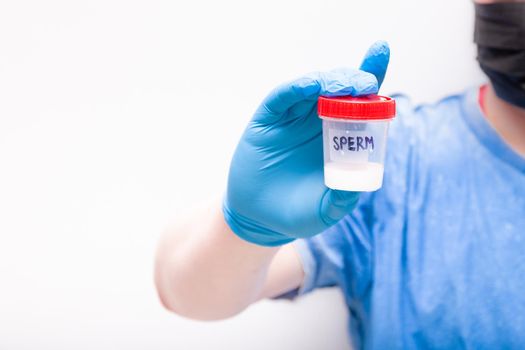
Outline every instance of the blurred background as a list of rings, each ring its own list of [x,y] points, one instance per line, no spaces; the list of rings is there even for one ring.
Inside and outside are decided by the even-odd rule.
[[[322,290],[297,301],[260,302],[233,320],[211,323],[189,321],[164,311],[156,296],[152,274],[156,241],[165,226],[205,199],[223,194],[229,161],[242,129],[261,99],[277,84],[308,72],[346,66],[357,67],[369,44],[378,39],[389,40],[392,51],[391,66],[381,93],[404,92],[419,103],[429,103],[483,81],[477,67],[472,39],[473,8],[469,0],[277,1],[137,1],[129,0],[53,1],[0,1],[0,350],[54,349],[347,349],[345,307],[337,290]]]

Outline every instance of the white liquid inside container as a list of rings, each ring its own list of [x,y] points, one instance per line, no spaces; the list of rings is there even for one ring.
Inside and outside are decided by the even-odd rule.
[[[361,191],[366,192],[375,191],[381,188],[383,179],[384,168],[382,164],[372,162],[360,163],[327,162],[324,166],[324,178],[326,186],[333,189],[352,191]]]

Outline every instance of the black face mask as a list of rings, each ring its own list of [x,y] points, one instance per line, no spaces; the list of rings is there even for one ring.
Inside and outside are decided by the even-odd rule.
[[[498,97],[514,105],[525,108],[525,2],[509,2],[507,3],[475,4],[475,33],[474,40],[478,47],[478,59],[481,68],[489,78]]]

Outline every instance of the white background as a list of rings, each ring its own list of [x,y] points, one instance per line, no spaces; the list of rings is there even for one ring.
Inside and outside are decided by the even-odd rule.
[[[382,93],[405,92],[419,102],[432,102],[447,94],[458,92],[480,81],[472,39],[472,4],[467,0],[282,1],[135,1],[125,0],[58,1],[0,1],[0,350],[45,349],[346,349],[345,308],[337,291],[323,291],[293,303],[284,301],[259,303],[235,319],[217,323],[201,323],[184,320],[161,309],[152,282],[152,262],[157,239],[164,226],[198,202],[223,192],[229,160],[243,127],[260,100],[276,84],[310,71],[357,65],[368,45],[378,38],[390,41],[393,61]]]

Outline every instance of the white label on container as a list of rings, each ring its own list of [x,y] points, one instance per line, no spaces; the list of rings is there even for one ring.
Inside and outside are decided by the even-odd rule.
[[[339,129],[329,129],[328,136],[329,134],[329,140],[330,158],[335,161],[342,162],[349,162],[356,163],[368,162],[369,153],[373,152],[375,147],[373,135],[365,130],[363,131]]]

